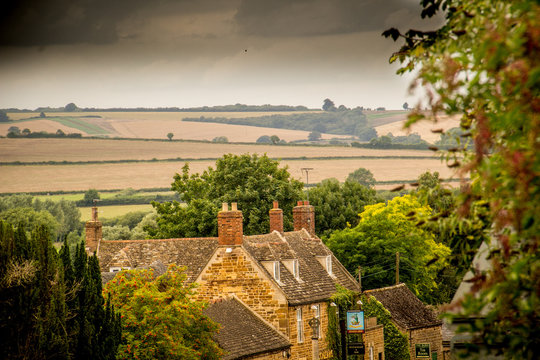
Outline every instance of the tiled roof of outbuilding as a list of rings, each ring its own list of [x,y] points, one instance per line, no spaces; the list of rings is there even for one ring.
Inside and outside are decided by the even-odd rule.
[[[292,345],[285,336],[281,334],[264,321],[235,298],[219,301],[212,304],[203,312],[213,320],[221,325],[220,331],[215,336],[217,342],[227,353],[223,359],[226,360],[238,359],[268,352],[283,350],[288,348]]]
[[[356,282],[342,265],[338,261],[320,239],[312,237],[304,230],[289,232],[280,235],[277,231],[267,235],[248,236],[244,238],[244,247],[258,262],[269,261],[280,261],[297,259],[299,263],[299,274],[300,280],[297,280],[285,266],[281,266],[279,287],[283,290],[290,304],[296,305],[326,300],[336,291],[336,283],[352,290],[359,290]],[[333,273],[331,276],[316,257],[323,257],[332,255]],[[273,278],[272,274],[268,274],[269,278]]]
[[[408,288],[404,282],[394,286],[365,291],[365,294],[374,296],[390,313],[394,322],[402,328],[411,329],[441,325],[442,321],[437,318],[434,312],[418,299]]]
[[[193,282],[204,268],[214,253],[218,246],[217,238],[189,238],[187,239],[139,240],[119,240],[109,241],[101,240],[99,248],[99,252],[100,264],[102,272],[108,272],[110,267],[123,267],[138,268],[147,267],[156,261],[159,261],[164,264],[175,264],[186,267],[187,282]]]

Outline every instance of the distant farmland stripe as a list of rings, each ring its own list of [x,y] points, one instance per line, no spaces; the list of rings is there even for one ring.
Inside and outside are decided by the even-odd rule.
[[[215,161],[219,158],[179,158],[153,159],[130,159],[108,160],[71,161],[44,161],[28,162],[22,161],[4,162],[0,162],[0,165],[22,166],[31,165],[77,165],[100,164],[140,163],[167,162],[179,162],[202,161]],[[427,159],[432,160],[437,158],[433,156],[340,156],[334,156],[326,157],[322,156],[314,157],[298,156],[300,157],[272,157],[273,160],[284,160],[288,161],[303,160],[368,160],[374,160],[378,159],[385,160],[389,159],[404,160],[409,160],[414,159],[423,160]]]

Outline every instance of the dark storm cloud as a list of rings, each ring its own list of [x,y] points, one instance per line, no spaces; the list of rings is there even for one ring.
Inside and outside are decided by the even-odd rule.
[[[420,11],[418,0],[226,0],[9,0],[0,2],[0,46],[43,46],[63,44],[107,44],[116,43],[124,37],[129,39],[140,35],[133,26],[128,32],[122,31],[122,23],[141,24],[149,21],[160,22],[160,16],[176,15],[191,16],[195,19],[202,14],[212,12],[217,13],[226,11],[236,15],[230,20],[239,35],[261,36],[270,38],[346,34],[369,31],[381,31],[390,26],[409,26],[412,18],[417,18]],[[166,36],[182,34],[183,30],[181,25],[172,30],[175,34],[162,34]]]
[[[387,21],[391,15],[400,14],[392,18],[392,26],[406,26],[410,24],[411,18],[417,17],[420,11],[419,0],[336,0],[332,1],[324,0],[298,0],[294,1],[286,0],[243,0],[238,10],[236,18],[241,32],[251,35],[256,35],[268,37],[279,36],[310,36],[343,34],[370,31],[382,31],[388,26]]]
[[[173,13],[196,14],[211,11],[218,11],[226,6],[225,2],[213,0],[205,1],[177,0],[23,0],[7,0],[0,3],[0,46],[37,46],[86,43],[91,44],[105,44],[117,42],[120,38],[119,26],[122,22],[133,18],[142,19],[150,19],[154,16],[166,13]],[[229,4],[236,4],[235,0]]]

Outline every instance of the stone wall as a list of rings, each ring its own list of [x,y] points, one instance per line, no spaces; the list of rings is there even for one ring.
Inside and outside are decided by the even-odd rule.
[[[314,311],[312,308],[313,305],[319,305],[320,309],[320,336],[318,340],[318,350],[320,358],[324,358],[328,351],[326,348],[326,335],[328,327],[328,315],[327,302],[291,307],[290,306],[288,315],[289,321],[290,334],[289,339],[292,345],[291,350],[291,355],[290,359],[295,360],[307,360],[313,358],[313,342],[312,337],[313,333],[308,321],[314,317]],[[303,319],[303,342],[298,342],[298,334],[297,311],[300,307],[302,309]]]
[[[437,359],[443,359],[442,332],[442,326],[438,324],[438,326],[416,329],[408,331],[410,347],[411,360],[415,360],[415,344],[424,344],[429,343],[430,347],[431,353],[437,352]]]
[[[207,266],[196,281],[200,285],[197,291],[200,299],[208,301],[217,300],[230,294],[234,294],[251,309],[285,335],[288,335],[288,304],[282,292],[263,275],[262,271],[247,254],[243,248],[237,246],[233,247],[219,247]]]
[[[385,359],[384,350],[384,326],[381,324],[377,325],[377,321],[376,318],[371,318],[366,320],[366,331],[363,335],[363,339],[365,348],[364,360],[370,360],[370,353],[373,348],[373,359],[376,360],[380,359],[383,360]],[[379,353],[381,355],[379,358]]]

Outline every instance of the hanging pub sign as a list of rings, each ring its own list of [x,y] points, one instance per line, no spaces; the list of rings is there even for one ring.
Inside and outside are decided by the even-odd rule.
[[[350,310],[352,311],[347,311],[347,332],[350,333],[362,333],[365,331],[364,320],[364,312],[359,310]]]
[[[427,344],[415,344],[415,352],[416,358],[425,358],[429,359],[431,357],[430,352],[430,345],[429,343]]]

